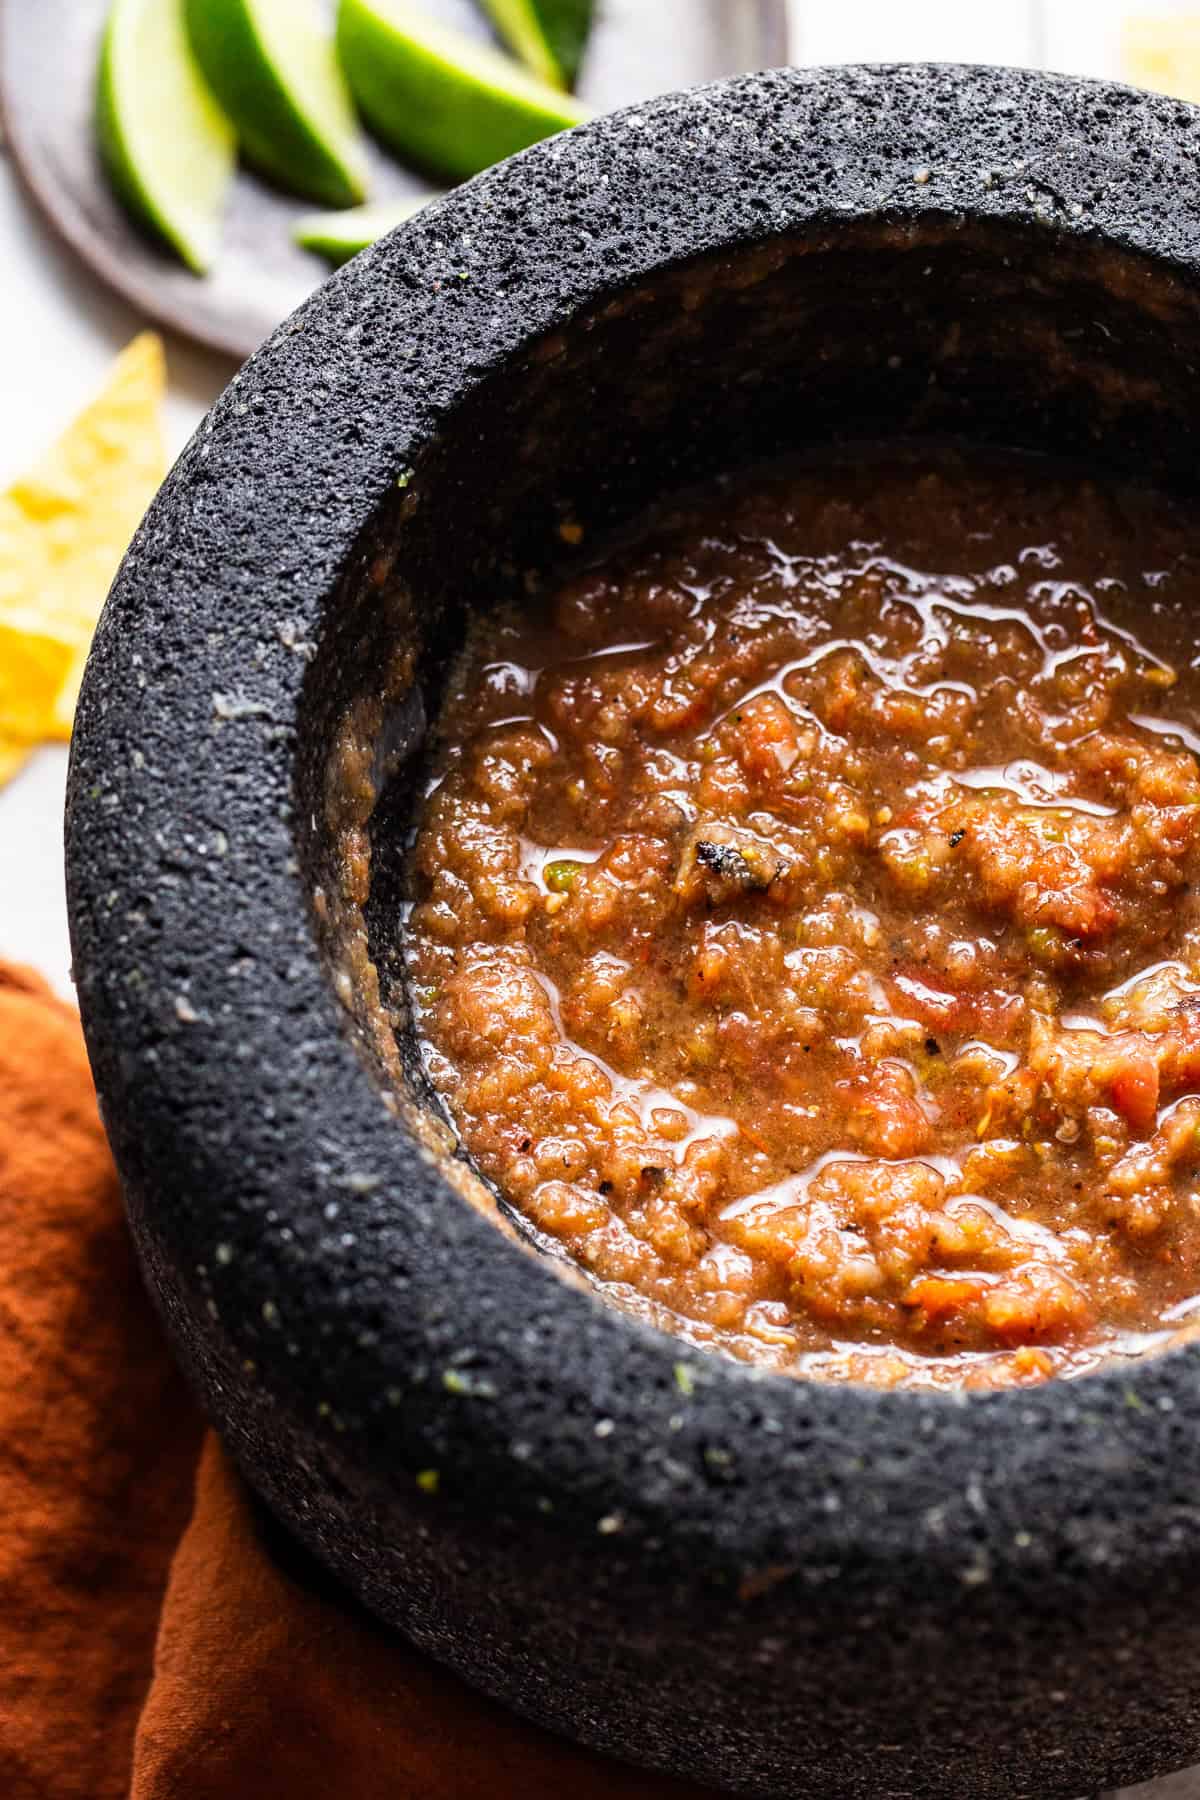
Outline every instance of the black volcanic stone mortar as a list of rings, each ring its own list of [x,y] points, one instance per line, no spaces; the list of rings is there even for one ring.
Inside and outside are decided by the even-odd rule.
[[[526,575],[562,560],[565,517],[602,530],[675,483],[834,435],[943,431],[1072,454],[1195,490],[1200,461],[1200,111],[1112,86],[1004,70],[905,67],[769,73],[666,98],[546,143],[464,187],[354,263],[279,330],[228,389],[177,466],[131,549],[98,632],[74,740],[66,843],[76,971],[91,1057],[146,1271],[182,1361],[245,1473],[280,1520],[374,1610],[471,1681],[548,1726],[618,1755],[753,1796],[1041,1800],[1132,1782],[1200,1756],[1200,1345],[1042,1390],[946,1395],[803,1384],[690,1349],[611,1308],[469,1203],[410,1124],[429,1105],[410,1053],[390,1076],[365,1027],[366,991],[339,942],[328,770],[337,726],[356,706],[386,717],[368,927],[377,950],[395,919],[400,837],[415,792],[421,734],[466,603],[521,591]]]

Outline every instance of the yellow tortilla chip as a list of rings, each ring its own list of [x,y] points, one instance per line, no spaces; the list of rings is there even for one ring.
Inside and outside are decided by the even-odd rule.
[[[40,633],[59,640],[66,653],[55,701],[38,735],[69,737],[82,669],[98,617],[124,552],[166,472],[167,460],[162,421],[166,361],[158,335],[144,332],[118,357],[105,387],[36,466],[0,496],[0,629],[35,619]],[[12,727],[2,698],[13,686],[0,666],[0,744],[8,734],[23,742],[23,732]],[[9,640],[0,640],[0,660],[7,654]]]
[[[1189,101],[1200,101],[1200,17],[1162,15],[1130,18],[1124,23],[1121,46],[1121,73],[1131,84]]]
[[[34,745],[49,736],[62,688],[77,653],[63,638],[48,631],[38,617],[7,608],[0,616],[0,786],[7,782],[20,769]]]

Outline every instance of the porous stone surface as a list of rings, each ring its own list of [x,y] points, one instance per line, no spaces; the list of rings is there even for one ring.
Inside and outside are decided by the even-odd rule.
[[[547,1724],[606,1750],[750,1795],[1035,1800],[1143,1779],[1200,1751],[1200,1347],[1040,1391],[945,1395],[802,1384],[686,1348],[567,1283],[458,1198],[393,1118],[356,1050],[317,949],[293,816],[302,684],[341,572],[376,509],[457,405],[533,340],[619,287],[680,259],[856,218],[996,217],[1149,254],[1192,285],[1200,271],[1200,113],[1128,90],[1021,72],[943,67],[775,72],[697,90],[602,119],[481,176],[348,267],[280,329],[234,381],[181,459],[131,549],[98,632],[74,739],[66,841],[75,966],[90,1053],[143,1260],[179,1353],[241,1466],[274,1511],[375,1610],[472,1680]]]

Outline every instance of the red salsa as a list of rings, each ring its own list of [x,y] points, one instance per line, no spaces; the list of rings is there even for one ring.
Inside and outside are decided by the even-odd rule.
[[[1035,462],[914,449],[759,472],[667,507],[552,596],[474,625],[440,721],[435,778],[420,823],[406,951],[429,1071],[479,1169],[613,1299],[709,1346],[823,1378],[980,1385],[1036,1381],[1157,1346],[1185,1329],[1200,1294],[1200,571],[1188,509],[1163,497],[1091,481]]]

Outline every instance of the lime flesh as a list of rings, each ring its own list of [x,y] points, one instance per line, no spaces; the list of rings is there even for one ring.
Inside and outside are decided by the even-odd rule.
[[[574,86],[590,29],[594,0],[483,0],[497,30],[512,50],[537,77],[557,87],[568,88]]]
[[[428,202],[424,196],[391,203],[379,203],[356,208],[309,215],[299,220],[293,230],[293,239],[300,246],[322,256],[335,265],[340,265],[410,218]]]
[[[314,0],[183,0],[192,47],[209,84],[232,121],[246,159],[283,188],[329,206],[349,206],[364,200],[368,186],[365,149],[331,37],[324,29]]]
[[[588,117],[587,112],[573,99],[531,75],[496,50],[437,23],[406,0],[341,0],[338,16],[338,47],[351,90],[369,124],[397,151],[452,176],[466,177]]]
[[[189,49],[183,20],[183,0],[116,0],[110,10],[102,46],[97,85],[96,119],[102,157],[118,195],[141,222],[166,241],[192,270],[201,274],[211,266],[219,246],[222,214],[235,163],[235,133],[206,85]]]

